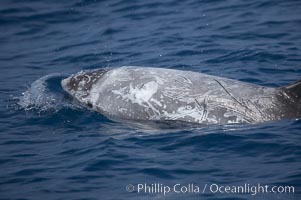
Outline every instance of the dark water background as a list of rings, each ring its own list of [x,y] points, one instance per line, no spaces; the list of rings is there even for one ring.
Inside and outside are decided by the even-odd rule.
[[[100,67],[129,65],[148,66],[188,70],[236,79],[257,84],[276,87],[288,84],[301,78],[301,0],[248,0],[196,0],[180,1],[174,0],[158,1],[114,0],[110,1],[84,0],[69,1],[1,0],[0,5],[0,110],[0,199],[182,199],[301,199],[301,120],[286,120],[255,125],[217,126],[170,130],[147,130],[130,127],[122,123],[112,122],[99,114],[88,111],[72,103],[70,99],[66,99],[59,83],[63,76],[82,70]],[[126,185],[139,183],[159,183],[168,185],[193,183],[200,186],[207,184],[233,185],[252,184],[287,185],[295,187],[295,194],[213,194],[208,191],[203,194],[152,194],[130,193],[126,191]]]

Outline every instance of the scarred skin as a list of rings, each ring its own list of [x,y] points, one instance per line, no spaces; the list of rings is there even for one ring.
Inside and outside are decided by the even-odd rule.
[[[194,72],[159,68],[125,66],[124,67],[109,69],[102,69],[86,72],[81,72],[61,81],[64,90],[85,105],[98,112],[110,118],[119,119],[144,121],[142,120],[168,121],[172,120],[179,121],[203,124],[253,123],[290,118],[296,118],[300,117],[300,100],[285,88],[270,88],[219,77]]]

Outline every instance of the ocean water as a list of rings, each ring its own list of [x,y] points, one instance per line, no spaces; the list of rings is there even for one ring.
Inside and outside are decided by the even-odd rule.
[[[260,124],[168,128],[141,128],[110,120],[99,114],[87,110],[68,98],[60,86],[60,79],[81,70],[129,65],[159,67],[195,71],[239,80],[266,86],[279,87],[301,79],[301,2],[297,0],[222,0],[191,0],[183,1],[171,0],[161,1],[113,0],[109,1],[89,0],[61,1],[13,0],[1,0],[0,5],[0,124],[0,199],[158,199],[301,199],[301,120],[284,120]],[[258,187],[268,185],[268,193]],[[245,190],[234,192],[240,186]],[[289,192],[287,186],[294,187]],[[271,192],[273,186],[277,191]]]

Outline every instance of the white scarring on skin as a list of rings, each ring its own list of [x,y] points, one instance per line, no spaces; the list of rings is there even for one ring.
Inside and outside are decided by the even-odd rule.
[[[286,116],[283,110],[277,108],[283,105],[275,97],[278,91],[274,88],[263,87],[234,80],[187,71],[153,68],[142,68],[129,66],[109,70],[94,83],[89,91],[85,90],[85,85],[91,78],[90,76],[78,83],[78,88],[74,87],[69,89],[66,85],[70,79],[62,81],[63,88],[80,101],[86,104],[92,104],[94,110],[98,111],[106,115],[125,119],[166,120],[176,120],[208,124],[216,124],[250,122],[259,122],[277,119],[281,116]],[[82,72],[74,76],[76,78],[86,75]]]

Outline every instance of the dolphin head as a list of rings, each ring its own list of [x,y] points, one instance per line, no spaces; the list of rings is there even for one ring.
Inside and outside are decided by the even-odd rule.
[[[84,103],[90,107],[92,106],[89,103],[88,98],[90,94],[90,92],[94,84],[98,82],[108,70],[104,69],[96,69],[98,70],[88,71],[82,71],[67,78],[62,80],[61,83],[62,88],[69,94],[76,99],[83,103]]]

